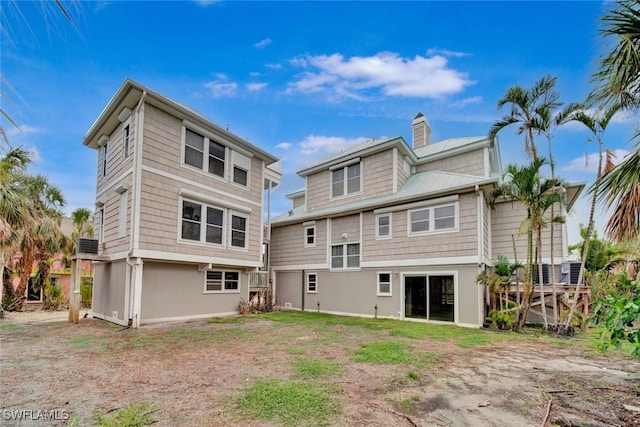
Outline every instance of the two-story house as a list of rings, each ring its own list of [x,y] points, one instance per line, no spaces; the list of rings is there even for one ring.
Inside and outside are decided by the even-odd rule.
[[[521,261],[526,256],[526,237],[517,233],[525,211],[515,203],[501,202],[491,209],[488,202],[489,194],[498,184],[502,172],[498,142],[483,136],[447,139],[436,143],[431,143],[431,129],[424,115],[418,114],[412,124],[412,147],[402,137],[370,141],[308,167],[298,173],[306,182],[305,188],[288,195],[293,209],[271,221],[271,275],[278,301],[285,307],[345,314],[442,321],[477,327],[482,324],[485,316],[485,289],[476,282],[477,275],[491,265],[492,258],[502,254],[513,260],[514,245]],[[553,255],[560,279],[562,262],[566,260],[567,248],[565,225],[559,225]],[[569,205],[573,204],[582,187],[573,185],[567,192]],[[542,252],[546,263],[552,259],[547,246]]]
[[[98,151],[98,163],[95,224],[99,241],[99,253],[105,261],[95,262],[93,316],[121,324],[136,327],[143,323],[237,313],[240,299],[248,299],[251,275],[263,265],[263,212],[271,190],[280,182],[279,162],[276,157],[213,123],[191,109],[130,80],[126,80],[85,135],[83,144]]]

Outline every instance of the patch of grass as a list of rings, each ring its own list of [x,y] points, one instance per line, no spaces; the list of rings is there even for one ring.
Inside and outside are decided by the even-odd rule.
[[[70,339],[67,342],[69,345],[74,346],[82,347],[95,346],[97,341],[95,337],[91,336],[84,336],[86,337],[82,337]]]
[[[243,323],[247,321],[252,320],[252,316],[229,316],[227,317],[214,317],[207,320],[207,324],[234,324]]]
[[[287,348],[286,352],[287,354],[297,356],[301,356],[306,354],[305,350],[297,348],[291,347],[289,348]]]
[[[341,366],[337,363],[332,361],[313,359],[302,359],[295,362],[294,369],[296,376],[306,379],[315,379],[328,376],[337,375],[341,370]]]
[[[1,322],[3,323],[0,323],[0,331],[6,331],[6,332],[10,331],[14,331],[19,329],[22,327],[18,324],[14,323]]]
[[[147,401],[139,404],[130,404],[125,408],[117,410],[113,415],[104,415],[97,411],[94,411],[93,416],[94,423],[102,427],[138,427],[149,426],[156,422],[151,415],[159,409],[153,408]]]
[[[362,345],[362,347],[354,352],[354,361],[359,362],[381,364],[410,364],[416,362],[416,356],[412,353],[412,348],[409,344],[402,342],[376,342]]]
[[[333,388],[326,386],[320,386],[305,382],[289,382],[274,379],[258,380],[236,401],[236,407],[244,418],[279,422],[286,425],[298,425],[303,423],[307,425],[328,425],[339,406],[333,401],[332,396],[335,392]]]
[[[417,381],[420,379],[420,375],[414,371],[413,372],[412,370],[407,372],[407,377],[413,380]]]
[[[379,319],[334,315],[323,313],[292,311],[281,311],[283,312],[267,313],[261,317],[265,319],[288,324],[298,324],[321,330],[330,326],[339,325],[363,328],[373,330],[389,331],[389,335],[417,340],[427,338],[452,341],[463,348],[467,348],[499,342],[506,340],[516,340],[521,338],[518,334],[505,332],[499,334],[477,329],[460,327],[453,325],[444,325],[428,323],[403,321],[391,319]]]

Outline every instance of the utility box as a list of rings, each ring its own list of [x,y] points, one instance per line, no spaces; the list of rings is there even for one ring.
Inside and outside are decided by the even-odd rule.
[[[87,254],[98,255],[99,240],[94,238],[80,237],[77,242],[77,249],[76,254]]]

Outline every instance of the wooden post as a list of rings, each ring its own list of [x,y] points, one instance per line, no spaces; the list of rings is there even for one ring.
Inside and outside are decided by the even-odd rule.
[[[69,302],[69,323],[79,323],[80,299],[80,289],[81,275],[82,259],[73,255],[72,260],[71,284]]]

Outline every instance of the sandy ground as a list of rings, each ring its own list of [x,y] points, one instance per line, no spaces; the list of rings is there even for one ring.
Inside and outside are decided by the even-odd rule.
[[[628,408],[640,407],[640,364],[617,355],[604,356],[586,347],[535,339],[464,348],[451,342],[429,338],[415,339],[389,337],[388,331],[338,325],[316,330],[303,325],[261,320],[258,316],[237,324],[210,323],[205,320],[154,325],[132,330],[89,318],[82,319],[78,325],[67,324],[67,312],[11,313],[0,325],[0,370],[1,402],[0,425],[15,426],[63,425],[73,418],[82,426],[91,425],[93,411],[107,413],[135,402],[150,402],[157,410],[154,416],[157,426],[260,426],[279,425],[272,420],[245,420],[232,403],[257,378],[277,378],[294,382],[293,363],[301,357],[337,361],[344,367],[340,377],[327,379],[337,390],[334,398],[339,408],[331,425],[344,426],[540,426],[546,417],[546,426],[640,426],[640,413]],[[383,340],[407,341],[417,354],[433,356],[434,362],[427,366],[370,364],[353,362],[353,352],[363,344]],[[8,417],[15,410],[59,411],[59,420],[17,420]],[[417,375],[408,378],[409,370]]]

